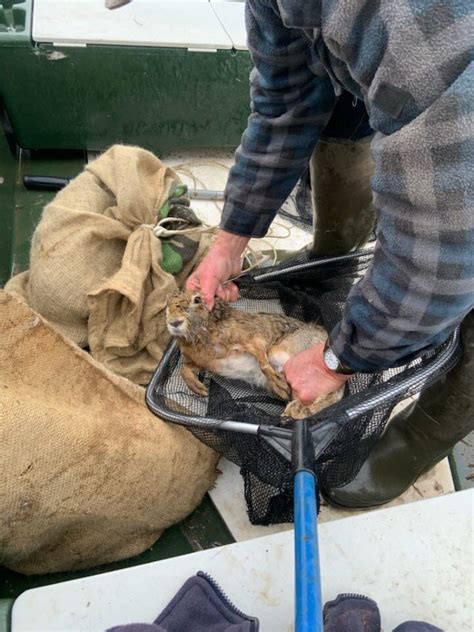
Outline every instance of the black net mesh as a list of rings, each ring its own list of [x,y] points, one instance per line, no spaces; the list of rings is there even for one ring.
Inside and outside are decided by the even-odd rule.
[[[293,224],[309,232],[313,231],[313,209],[311,195],[311,190],[309,169],[308,167],[298,182],[295,188],[282,206],[278,212],[281,217],[287,219]]]
[[[358,374],[347,382],[344,400],[311,418],[317,476],[320,486],[328,488],[342,486],[354,478],[383,430],[395,405],[440,377],[456,363],[459,354],[454,352],[436,366],[436,359],[442,356],[449,342],[407,366],[374,374]],[[349,289],[364,273],[372,256],[368,253],[313,262],[307,253],[263,274],[243,280],[240,286],[241,298],[237,306],[251,312],[261,311],[286,314],[307,322],[317,322],[330,331],[340,318]],[[245,434],[191,424],[189,428],[197,437],[240,467],[244,482],[249,518],[252,523],[265,525],[293,521],[292,474],[287,440],[269,440],[261,435]],[[209,419],[229,420],[268,426],[280,426],[283,403],[266,392],[241,382],[209,374],[199,376],[209,388],[209,397],[203,398],[192,393],[180,377],[181,356],[175,351],[161,368],[160,380],[152,380],[148,391],[149,403],[176,413],[191,413],[197,421]],[[388,401],[378,401],[395,391]]]

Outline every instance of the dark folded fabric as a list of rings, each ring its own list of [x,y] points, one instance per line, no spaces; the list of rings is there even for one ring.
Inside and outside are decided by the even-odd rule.
[[[341,594],[334,600],[326,603],[323,610],[324,632],[381,632],[381,622],[380,613],[376,602],[362,595]],[[444,632],[441,629],[426,622],[414,621],[408,621],[397,626],[393,632]]]
[[[107,630],[107,632],[166,632],[163,627],[152,624],[133,623],[120,626],[116,626]]]
[[[244,614],[232,604],[212,578],[200,571],[197,575],[188,579],[168,605],[158,617],[153,624],[131,624],[110,628],[107,632],[258,632],[259,624],[257,619]]]
[[[443,630],[435,626],[425,622],[415,621],[408,621],[401,624],[394,629],[393,632],[443,632]]]
[[[256,618],[245,615],[232,604],[212,578],[200,571],[197,575],[189,578],[153,624],[136,623],[111,628],[106,632],[258,632],[259,623]],[[326,603],[323,610],[324,632],[381,632],[381,622],[380,613],[376,602],[362,595],[341,594],[334,600]],[[393,632],[444,632],[441,629],[428,623],[416,621],[408,621],[398,626]]]
[[[323,612],[324,632],[381,632],[381,626],[380,613],[376,602],[364,596],[349,594],[339,594],[336,599],[325,604]]]

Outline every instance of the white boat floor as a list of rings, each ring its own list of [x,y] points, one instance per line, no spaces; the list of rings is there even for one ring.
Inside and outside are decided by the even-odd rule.
[[[212,190],[224,190],[229,171],[234,162],[234,150],[197,150],[183,152],[169,153],[159,156],[161,160],[173,167],[184,165],[193,173],[195,180],[180,169],[179,174],[183,181],[191,187],[198,188],[206,188]],[[267,236],[263,239],[252,239],[249,244],[253,249],[268,251],[271,246],[277,248],[298,251],[311,242],[312,238],[310,232],[304,230],[277,216],[273,223]],[[220,222],[222,210],[222,202],[192,200],[192,207],[200,218],[209,225],[217,226]]]
[[[269,526],[258,526],[250,524],[247,513],[247,506],[245,501],[243,480],[239,472],[238,466],[225,459],[221,459],[217,468],[221,471],[216,486],[209,492],[213,502],[229,530],[236,541],[242,541],[292,529],[292,525],[287,523]],[[448,462],[446,458],[431,470],[419,478],[417,482],[398,498],[390,503],[386,507],[397,506],[454,492],[454,487]],[[323,499],[318,519],[320,523],[351,517],[358,514],[367,513],[374,510],[349,511],[331,507]]]
[[[334,599],[339,593],[365,593],[379,604],[383,630],[390,631],[405,620],[425,620],[451,632],[471,632],[474,628],[472,609],[474,598],[472,586],[474,489],[442,497],[373,512],[320,525],[319,532],[323,601]],[[151,623],[189,577],[201,570],[211,574],[240,610],[259,618],[261,632],[290,632],[293,628],[294,594],[293,532],[285,532],[218,548],[104,574],[26,591],[15,602],[12,615],[12,632],[68,631],[101,632],[112,626],[135,622]]]

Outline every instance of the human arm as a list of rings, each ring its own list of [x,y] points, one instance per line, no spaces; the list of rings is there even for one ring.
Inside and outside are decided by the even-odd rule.
[[[231,234],[242,238],[261,237],[265,235],[276,213],[291,191],[304,170],[315,145],[333,110],[335,97],[330,80],[321,68],[319,77],[308,66],[308,43],[300,31],[283,27],[276,2],[249,0],[246,4],[246,19],[249,47],[255,67],[251,75],[251,114],[227,182],[221,230],[215,244],[186,285],[190,289],[205,288],[206,303],[212,307],[211,295],[215,294],[227,300],[236,298],[236,287],[232,284],[220,287],[230,276],[237,273],[237,260],[243,251],[230,250]]]
[[[342,321],[330,335],[331,347],[342,362],[357,371],[371,372],[404,364],[447,339],[454,328],[474,306],[474,221],[473,198],[474,130],[473,112],[474,94],[474,69],[469,51],[473,23],[465,3],[443,1],[442,21],[426,6],[383,2],[376,17],[383,24],[388,37],[379,41],[367,28],[342,49],[353,77],[358,75],[357,61],[371,59],[372,75],[361,65],[360,82],[364,81],[371,124],[378,132],[372,144],[376,172],[372,181],[375,206],[378,212],[377,242],[373,261],[367,273],[349,294]],[[384,32],[378,24],[377,33]]]
[[[445,341],[454,328],[474,306],[474,223],[473,196],[474,135],[473,102],[474,72],[468,34],[473,28],[467,5],[461,2],[440,2],[437,14],[427,5],[388,3],[359,7],[346,1],[339,2],[343,23],[333,14],[332,29],[326,29],[328,45],[344,60],[365,94],[372,127],[378,131],[372,146],[376,172],[372,182],[375,206],[378,212],[377,241],[373,262],[365,276],[349,294],[342,320],[330,334],[330,345],[342,363],[356,371],[373,372],[404,364]],[[321,369],[322,352],[313,347],[314,359],[296,356],[285,368],[288,382],[308,400],[328,393]],[[309,381],[313,387],[309,391],[305,386]],[[344,40],[344,32],[352,34]]]
[[[331,82],[322,66],[309,68],[309,44],[301,30],[288,28],[283,25],[277,2],[266,0],[246,0],[246,24],[249,48],[254,65],[250,78],[251,88],[251,114],[227,182],[221,228],[229,232],[252,237],[263,237],[279,209],[294,187],[307,165],[312,152],[334,108],[336,99]]]

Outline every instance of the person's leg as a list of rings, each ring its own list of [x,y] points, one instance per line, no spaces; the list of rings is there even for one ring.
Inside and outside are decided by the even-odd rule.
[[[439,381],[422,392],[416,403],[392,419],[385,433],[377,443],[355,479],[344,487],[323,491],[323,495],[331,504],[348,508],[359,508],[375,506],[389,502],[400,495],[424,473],[449,454],[454,445],[474,429],[474,310],[467,315],[461,326],[461,336],[463,348],[463,355],[458,365]]]
[[[373,134],[364,105],[360,100],[354,101],[354,97],[348,93],[343,93],[339,98],[332,116],[312,156],[310,163],[310,173],[314,220],[314,233],[313,252],[318,255],[331,255],[345,253],[362,247],[372,235],[374,224],[374,214],[370,181],[374,166],[370,151],[370,142]]]

